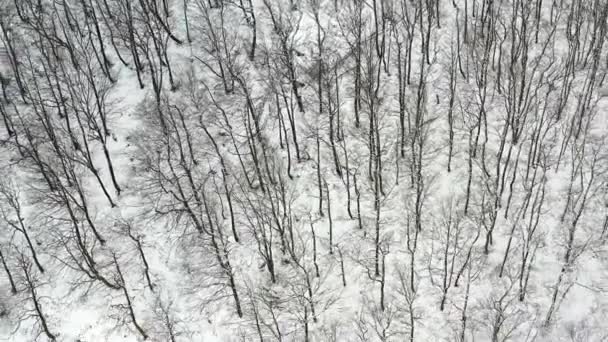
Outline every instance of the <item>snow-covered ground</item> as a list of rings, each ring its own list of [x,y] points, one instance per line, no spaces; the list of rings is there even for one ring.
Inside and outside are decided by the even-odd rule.
[[[608,100],[605,96],[607,1],[603,1],[357,0],[158,0],[0,1],[0,34],[7,58],[1,59],[0,137],[0,340],[17,341],[394,341],[603,341],[608,339]]]

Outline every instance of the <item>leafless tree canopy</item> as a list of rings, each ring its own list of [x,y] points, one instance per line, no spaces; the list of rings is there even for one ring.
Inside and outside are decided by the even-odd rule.
[[[15,341],[455,341],[608,341],[608,83],[608,0],[0,0],[0,339]]]

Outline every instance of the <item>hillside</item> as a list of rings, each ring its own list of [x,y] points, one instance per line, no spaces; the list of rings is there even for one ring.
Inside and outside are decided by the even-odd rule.
[[[0,287],[0,340],[15,341],[491,341],[608,341],[608,96],[607,0],[0,0]]]

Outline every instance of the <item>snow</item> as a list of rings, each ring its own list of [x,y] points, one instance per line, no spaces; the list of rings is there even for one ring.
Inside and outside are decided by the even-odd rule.
[[[420,132],[408,131],[405,157],[400,157],[399,92],[396,65],[390,64],[390,73],[380,72],[377,109],[383,162],[384,193],[379,197],[380,245],[386,259],[380,275],[374,275],[376,260],[374,182],[370,180],[368,98],[362,98],[361,127],[354,125],[352,59],[337,21],[349,12],[344,0],[336,12],[332,1],[321,1],[326,53],[344,58],[340,64],[340,112],[345,142],[335,142],[343,172],[349,172],[351,217],[347,210],[346,180],[336,174],[329,135],[328,112],[319,113],[315,70],[318,31],[308,2],[298,2],[299,10],[290,11],[286,0],[253,1],[257,24],[258,48],[255,62],[246,59],[251,34],[239,8],[227,6],[226,40],[237,42],[233,61],[259,115],[261,134],[252,139],[262,161],[264,148],[269,162],[263,193],[249,153],[247,104],[240,83],[235,82],[235,92],[227,94],[219,78],[193,56],[215,66],[216,60],[202,52],[209,49],[202,7],[206,0],[190,1],[188,9],[192,42],[179,46],[170,40],[167,54],[178,88],[171,92],[166,69],[161,108],[173,116],[166,130],[156,112],[154,91],[149,70],[144,71],[145,88],[140,90],[135,69],[121,65],[115,52],[106,46],[116,80],[106,97],[110,133],[107,144],[122,193],[114,191],[100,142],[90,138],[92,160],[117,207],[112,208],[90,170],[78,163],[74,168],[84,189],[91,217],[107,243],[100,245],[90,231],[82,229],[102,274],[111,282],[117,282],[116,255],[138,323],[152,341],[170,341],[163,315],[167,312],[175,326],[175,341],[304,341],[306,321],[310,341],[407,341],[457,341],[499,341],[601,341],[607,338],[608,299],[607,236],[602,230],[607,211],[608,169],[606,91],[602,84],[607,68],[600,61],[587,117],[589,125],[585,140],[566,136],[577,115],[592,69],[578,66],[562,121],[543,114],[556,112],[564,79],[555,76],[557,89],[545,98],[550,87],[543,83],[531,98],[522,135],[516,143],[509,128],[503,152],[499,152],[509,105],[509,90],[495,91],[497,70],[492,69],[483,109],[487,114],[487,137],[482,127],[472,166],[471,197],[466,201],[470,154],[482,98],[477,75],[483,44],[475,40],[463,45],[463,67],[471,72],[468,80],[457,71],[452,171],[447,173],[450,46],[456,42],[456,12],[451,1],[440,2],[441,28],[432,27],[431,65],[426,67],[424,122]],[[60,243],[73,229],[64,207],[47,204],[52,195],[31,163],[22,162],[4,123],[0,127],[0,163],[0,177],[12,180],[22,197],[22,212],[46,273],[31,270],[41,282],[37,290],[50,329],[60,341],[142,341],[128,314],[124,293],[87,278]],[[297,162],[285,103],[280,103],[286,134],[279,123],[272,87],[279,85],[290,93],[289,77],[273,73],[270,62],[281,63],[280,45],[265,3],[282,6],[285,23],[300,24],[290,40],[302,55],[294,57],[306,110],[302,113],[292,104],[301,157]],[[0,272],[0,312],[6,307],[6,316],[0,316],[0,341],[46,341],[24,284],[14,296],[3,268]],[[0,219],[0,247],[14,276],[19,279],[18,252],[29,253],[24,238]],[[521,263],[540,189],[545,188],[536,230],[529,242],[537,248],[533,257],[525,259],[530,270],[525,300],[519,301]],[[413,44],[411,84],[404,86],[407,115],[414,117],[417,104],[421,42],[418,32]],[[425,136],[420,177],[424,192],[417,194],[411,140],[416,133]],[[546,72],[561,72],[569,50],[562,26],[549,49],[559,64]],[[10,83],[16,106],[1,103],[10,116],[20,109],[34,129],[41,129],[30,104],[20,102],[15,82]],[[182,188],[206,230],[210,216],[215,219],[215,233],[198,232],[189,213],[177,199]],[[170,27],[179,38],[186,37],[182,1],[171,1]],[[139,249],[120,227],[129,221],[149,263],[153,289],[148,286]],[[260,234],[270,234],[277,283],[271,282]],[[529,160],[536,127],[546,128],[541,154],[547,161]],[[223,182],[225,178],[231,190],[239,242],[234,239]],[[285,228],[293,224],[293,255],[285,251],[277,227]],[[59,170],[60,160],[54,156],[47,135],[37,133],[51,166]],[[244,317],[238,317],[226,270],[233,273]],[[249,187],[229,133],[233,133],[246,162],[248,176],[257,187]],[[588,186],[591,190],[570,242],[569,235],[581,202],[576,202]],[[493,209],[496,214],[493,242],[485,254],[486,231]],[[451,269],[444,310],[440,310],[444,269]],[[208,127],[227,166],[224,176],[220,160],[201,123]],[[53,117],[62,142],[70,146],[64,121]],[[422,198],[421,230],[416,233],[415,216],[418,194]],[[361,230],[358,226],[354,172],[361,195]],[[527,65],[526,76],[539,83],[546,75]],[[324,182],[322,216],[319,210],[318,170]],[[24,46],[32,33],[23,28],[22,48],[39,53],[36,46]],[[528,64],[540,53],[541,43],[531,43]],[[519,90],[523,72],[518,64],[512,91]],[[372,6],[364,8],[370,24],[365,34],[372,38]],[[220,9],[210,9],[212,25],[220,25]],[[554,313],[547,323],[556,283],[559,287]],[[279,136],[289,141],[291,176],[287,174],[288,152]],[[509,19],[511,7],[499,4],[501,17]],[[571,139],[558,165],[558,155],[566,137]],[[316,130],[320,132],[320,167],[317,162]],[[552,4],[542,3],[543,17],[548,17]],[[503,62],[503,84],[508,77],[508,62]],[[223,249],[218,257],[213,245],[217,239]],[[397,59],[393,41],[389,64]],[[508,19],[499,31],[511,33]],[[501,53],[510,54],[510,37]],[[379,299],[384,280],[384,310]],[[456,1],[461,17],[465,1]],[[230,267],[218,264],[218,258],[230,261]],[[344,148],[348,153],[349,171],[345,167]],[[541,38],[546,38],[548,27],[542,27]],[[573,252],[565,265],[566,250]],[[507,175],[496,179],[496,170]],[[79,225],[87,225],[81,213]],[[593,184],[587,186],[594,168]],[[316,277],[314,257],[320,270]],[[504,271],[500,271],[508,249]],[[590,44],[588,35],[579,38]],[[530,185],[536,167],[535,184]]]

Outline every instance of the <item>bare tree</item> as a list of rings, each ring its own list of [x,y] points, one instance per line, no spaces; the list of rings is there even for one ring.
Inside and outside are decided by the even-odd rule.
[[[32,264],[26,256],[20,253],[17,260],[20,271],[18,282],[20,290],[23,294],[24,305],[25,307],[22,312],[21,319],[26,319],[33,317],[35,320],[36,337],[43,333],[50,341],[56,341],[57,335],[51,332],[48,321],[48,316],[45,314],[43,309],[44,297],[40,295],[40,289],[44,284],[40,278],[32,268]]]
[[[0,195],[7,207],[0,207],[0,213],[4,222],[15,230],[21,233],[25,239],[29,250],[36,266],[41,273],[45,271],[40,262],[36,251],[28,230],[22,210],[22,207],[19,190],[16,189],[14,182],[7,180],[0,180]]]

